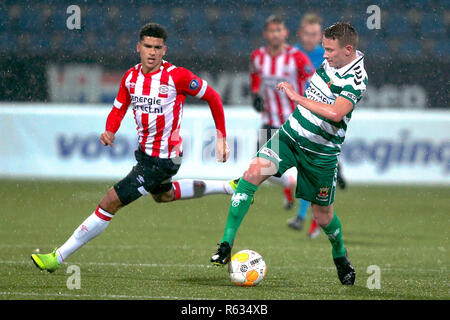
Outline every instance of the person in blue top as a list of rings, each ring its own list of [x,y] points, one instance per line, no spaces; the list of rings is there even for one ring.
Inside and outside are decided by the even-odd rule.
[[[301,20],[299,28],[297,32],[297,36],[300,42],[294,45],[297,48],[306,54],[310,59],[313,65],[317,69],[321,65],[324,60],[323,56],[325,51],[321,44],[322,38],[322,19],[317,15],[313,13],[306,13]]]
[[[314,13],[306,13],[302,18],[297,32],[297,36],[300,42],[294,45],[297,48],[307,55],[311,61],[316,70],[321,65],[324,60],[323,56],[325,51],[321,44],[322,38],[322,21],[321,17]],[[310,202],[299,198],[299,207],[297,215],[286,222],[288,226],[296,230],[301,230],[305,221]],[[311,238],[315,238],[320,235],[320,227],[313,218],[307,234]],[[341,189],[345,189],[346,183],[342,175],[342,169],[340,164],[338,164],[337,184]],[[309,83],[307,83],[305,89],[308,87]]]

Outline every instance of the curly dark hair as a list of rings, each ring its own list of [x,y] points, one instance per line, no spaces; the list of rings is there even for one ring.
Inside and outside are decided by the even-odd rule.
[[[146,36],[158,38],[163,38],[165,44],[168,34],[165,28],[161,25],[157,23],[152,23],[150,22],[141,27],[140,32],[140,40],[142,40]]]

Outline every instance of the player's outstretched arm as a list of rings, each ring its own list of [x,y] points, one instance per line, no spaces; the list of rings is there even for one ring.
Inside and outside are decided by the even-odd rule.
[[[292,85],[286,82],[282,82],[277,85],[277,89],[285,93],[290,100],[319,115],[334,122],[340,122],[344,117],[347,114],[353,109],[353,104],[348,100],[342,97],[338,97],[333,105],[331,105],[311,100],[307,98],[302,96],[295,91]]]
[[[206,101],[210,108],[215,124],[217,132],[216,155],[217,161],[222,162],[226,162],[228,159],[230,151],[226,138],[225,120],[223,108],[223,104],[220,96],[214,89],[208,86],[205,93],[201,99]]]
[[[227,161],[229,153],[229,149],[226,140],[225,117],[224,118],[223,104],[220,96],[214,89],[209,86],[206,81],[200,78],[187,69],[181,67],[179,68],[175,68],[171,73],[174,82],[178,92],[182,93],[186,95],[190,95],[207,102],[210,108],[214,121],[217,132],[216,159],[221,162]]]

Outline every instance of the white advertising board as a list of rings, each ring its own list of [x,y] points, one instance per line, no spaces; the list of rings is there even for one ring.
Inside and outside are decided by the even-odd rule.
[[[137,146],[136,125],[130,111],[125,117],[117,134],[114,148],[101,146],[99,135],[104,129],[106,119],[111,107],[102,105],[26,104],[2,104],[0,108],[0,131],[2,135],[0,142],[0,178],[46,178],[89,179],[120,179],[127,174],[135,163],[134,152]],[[450,111],[384,111],[354,110],[340,158],[344,175],[350,183],[389,183],[398,184],[409,183],[450,185]],[[217,163],[214,156],[215,134],[214,124],[208,105],[192,106],[186,105],[184,111],[181,133],[183,140],[183,162],[176,178],[230,179],[242,175],[256,151],[257,130],[261,124],[260,116],[250,108],[225,108],[228,140],[231,149],[230,160],[225,163]]]

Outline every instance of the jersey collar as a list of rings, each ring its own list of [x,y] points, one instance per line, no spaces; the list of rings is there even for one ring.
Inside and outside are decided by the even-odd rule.
[[[278,54],[274,56],[273,56],[269,53],[268,46],[264,47],[265,52],[271,57],[274,58],[276,58],[286,53],[287,52],[289,52],[292,48],[292,46],[286,43],[284,49]]]
[[[159,69],[155,71],[147,73],[143,73],[142,68],[141,66],[140,70],[140,73],[145,77],[151,77],[156,74],[160,72],[164,69],[164,62],[165,62],[163,59],[161,65]]]
[[[343,76],[355,66],[359,63],[363,61],[364,57],[364,55],[361,51],[357,50],[356,53],[356,58],[349,63],[342,67],[338,69],[336,69],[336,72],[341,76]]]

